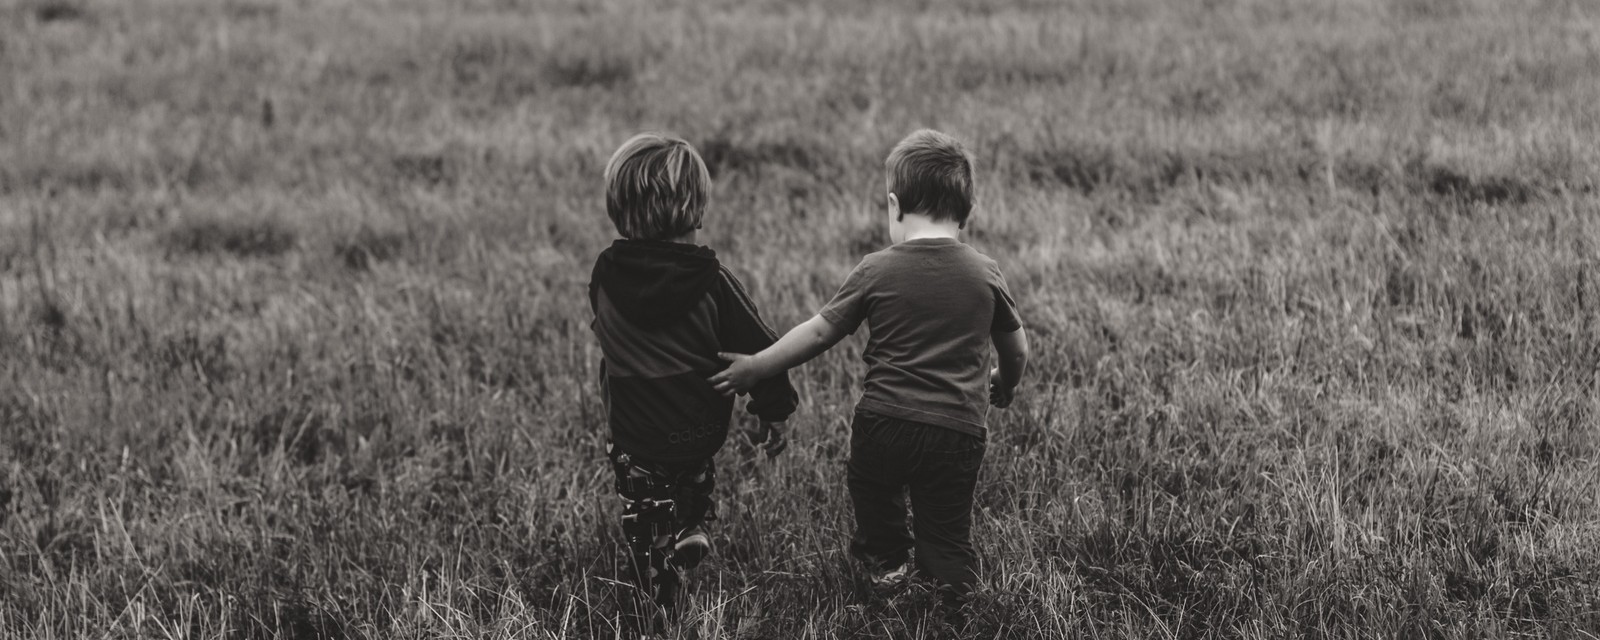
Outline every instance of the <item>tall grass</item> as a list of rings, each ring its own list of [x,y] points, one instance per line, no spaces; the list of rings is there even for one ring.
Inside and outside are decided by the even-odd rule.
[[[584,290],[592,258],[611,238],[599,196],[602,161],[631,131],[663,127],[696,142],[717,174],[706,240],[746,280],[771,323],[787,327],[817,309],[860,256],[883,245],[881,159],[892,142],[916,126],[940,127],[968,139],[980,159],[980,211],[967,239],[1002,263],[1034,338],[1036,367],[1014,408],[994,413],[977,517],[983,586],[963,628],[950,626],[924,591],[875,597],[842,550],[852,524],[842,482],[847,417],[861,374],[859,336],[794,374],[803,398],[792,449],[773,463],[723,455],[716,556],[699,573],[679,636],[728,638],[827,637],[1593,637],[1600,633],[1600,479],[1596,275],[1600,54],[1593,8],[1564,1],[853,2],[337,2],[44,0],[0,5],[0,637],[614,637],[620,557]]]

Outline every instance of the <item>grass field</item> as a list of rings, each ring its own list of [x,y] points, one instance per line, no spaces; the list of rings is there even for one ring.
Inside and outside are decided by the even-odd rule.
[[[1600,8],[1581,0],[898,0],[894,2],[11,0],[0,13],[0,638],[613,638],[621,557],[595,381],[599,356],[584,292],[593,258],[611,239],[599,178],[609,151],[637,129],[667,129],[694,141],[713,168],[717,189],[704,234],[780,330],[810,316],[862,255],[883,246],[881,160],[896,139],[924,125],[961,135],[978,157],[980,208],[967,240],[1001,262],[1032,334],[1034,365],[1015,407],[993,415],[976,525],[985,581],[966,629],[947,627],[928,593],[873,597],[843,550],[852,523],[842,474],[862,336],[793,373],[803,399],[790,452],[770,463],[724,452],[716,555],[701,572],[680,634],[700,638],[1358,638],[1600,637],[1600,262]]]

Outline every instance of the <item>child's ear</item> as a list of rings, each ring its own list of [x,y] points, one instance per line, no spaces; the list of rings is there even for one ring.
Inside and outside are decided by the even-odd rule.
[[[890,215],[894,217],[897,222],[903,222],[904,213],[900,211],[897,197],[895,193],[889,192],[887,196],[887,204]]]

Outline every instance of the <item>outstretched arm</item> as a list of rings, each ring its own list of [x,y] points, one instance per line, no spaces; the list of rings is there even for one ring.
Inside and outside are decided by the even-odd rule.
[[[716,391],[729,396],[749,391],[758,382],[806,362],[830,348],[849,334],[820,316],[815,316],[792,329],[771,346],[754,355],[724,353],[718,354],[732,363],[727,368],[708,379]]]
[[[1027,338],[1023,329],[1019,328],[1015,331],[991,334],[992,340],[999,357],[999,366],[991,373],[991,404],[1001,408],[1008,407],[1013,398],[1015,388],[1020,382],[1025,371],[1029,351]]]

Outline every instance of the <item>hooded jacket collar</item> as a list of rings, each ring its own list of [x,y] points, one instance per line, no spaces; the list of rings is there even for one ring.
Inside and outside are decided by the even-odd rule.
[[[721,267],[714,251],[708,247],[663,241],[619,239],[599,255],[593,270],[590,284],[591,304],[595,306],[598,291],[603,291],[611,304],[630,323],[640,326],[661,326],[678,320],[700,303],[704,296],[717,282]]]

